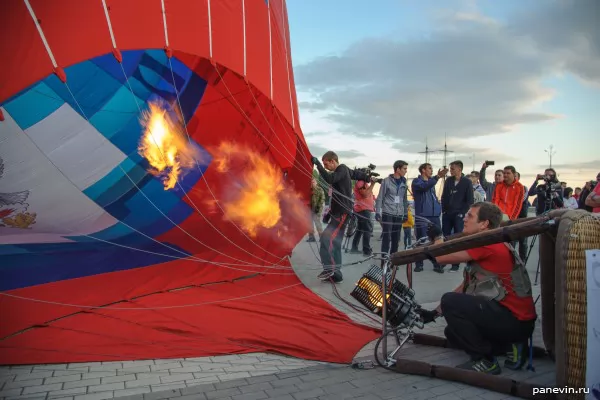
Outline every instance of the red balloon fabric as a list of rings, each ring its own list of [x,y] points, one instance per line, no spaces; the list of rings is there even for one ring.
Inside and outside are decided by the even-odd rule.
[[[300,126],[292,65],[286,3],[282,0],[113,0],[86,2],[75,0],[7,0],[0,14],[0,77],[0,233],[0,364],[56,363],[211,356],[231,353],[272,352],[314,360],[348,363],[359,349],[378,336],[380,331],[355,323],[304,286],[291,268],[289,256],[308,228],[307,217],[312,163]],[[166,131],[157,136],[155,123]],[[318,274],[317,259],[311,267]],[[158,113],[151,105],[163,105]]]

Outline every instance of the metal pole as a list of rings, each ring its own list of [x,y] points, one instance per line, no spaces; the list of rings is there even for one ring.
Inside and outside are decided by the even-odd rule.
[[[545,149],[545,152],[547,152],[549,156],[549,168],[552,168],[552,157],[555,153],[556,155],[556,151],[552,150],[554,149],[553,145],[551,145],[550,144],[549,149]]]

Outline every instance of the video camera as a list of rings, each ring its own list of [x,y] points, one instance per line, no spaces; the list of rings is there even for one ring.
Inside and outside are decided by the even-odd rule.
[[[561,208],[563,206],[562,197],[562,193],[563,189],[560,183],[556,181],[554,176],[542,175],[541,177],[545,184],[540,188],[545,194],[545,209],[549,210],[553,208],[552,205],[554,201],[557,208]]]
[[[363,168],[355,168],[355,171],[358,171],[363,173],[369,177],[369,178],[373,177],[377,177],[381,175],[380,174],[373,171],[376,169],[376,165],[375,165],[371,163],[367,167]],[[382,183],[383,179],[380,178],[373,181],[376,182],[380,184]]]

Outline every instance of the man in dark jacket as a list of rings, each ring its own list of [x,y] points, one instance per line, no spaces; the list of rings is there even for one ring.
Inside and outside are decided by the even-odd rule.
[[[324,181],[332,186],[331,208],[329,212],[330,220],[320,237],[320,255],[323,271],[318,275],[319,279],[326,280],[332,279],[336,283],[343,282],[343,276],[340,269],[342,262],[342,255],[341,251],[342,241],[350,216],[353,210],[352,190],[352,180],[370,181],[371,177],[359,171],[351,170],[344,164],[339,164],[338,155],[332,151],[328,151],[322,156],[323,166],[317,157],[312,157],[312,162],[317,168]]]
[[[427,220],[441,229],[440,214],[441,216],[441,205],[436,194],[435,189],[439,179],[444,177],[448,171],[448,168],[440,169],[437,175],[433,177],[433,170],[431,164],[425,163],[419,166],[420,175],[412,181],[411,187],[414,200],[415,216],[416,214],[415,223],[416,233],[417,239],[427,236],[427,229],[429,224],[424,221]],[[417,261],[414,271],[419,272],[423,270],[423,261]],[[434,272],[443,273],[443,268],[438,264],[434,262]]]
[[[463,218],[471,206],[474,202],[473,188],[471,180],[462,174],[463,166],[463,162],[458,160],[450,163],[450,169],[451,177],[445,181],[442,197],[442,229],[444,236],[459,233],[463,231],[464,225]],[[457,272],[459,269],[459,264],[453,264],[450,272]]]

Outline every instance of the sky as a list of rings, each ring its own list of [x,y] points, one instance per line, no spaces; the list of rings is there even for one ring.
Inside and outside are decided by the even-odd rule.
[[[342,162],[352,168],[374,163],[382,176],[392,173],[392,164],[399,159],[409,162],[409,178],[418,176],[418,165],[425,162],[425,145],[431,150],[442,150],[447,137],[448,162],[463,160],[465,173],[480,169],[484,161],[493,160],[498,168],[513,164],[527,187],[549,164],[549,150],[552,145],[552,164],[561,180],[574,188],[595,177],[600,168],[600,51],[600,0],[545,0],[533,1],[511,0],[372,0],[287,0],[292,56],[302,129],[312,154],[320,158],[325,151],[334,150]],[[443,165],[443,152],[434,152],[428,157],[435,170]],[[486,177],[494,179],[491,166]]]

